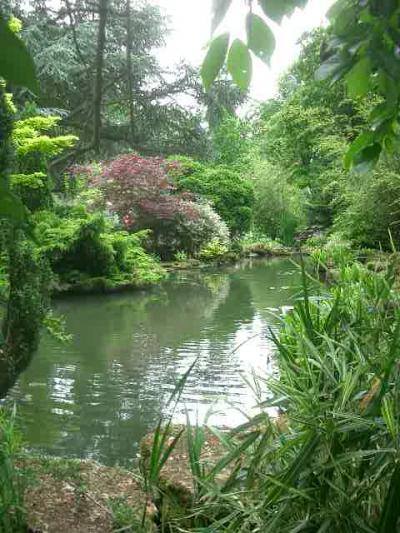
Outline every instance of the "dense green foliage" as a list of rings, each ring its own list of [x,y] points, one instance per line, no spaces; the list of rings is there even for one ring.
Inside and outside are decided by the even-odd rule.
[[[297,230],[305,224],[306,220],[305,192],[289,182],[283,170],[266,161],[258,160],[253,160],[251,167],[251,174],[254,181],[255,197],[255,203],[253,213],[253,220],[254,228],[262,234],[286,244],[293,244],[294,237]]]
[[[233,235],[245,232],[250,228],[253,200],[254,202],[252,182],[247,180],[238,172],[226,165],[220,165],[208,167],[201,165],[191,165],[183,162],[181,174],[177,169],[174,169],[174,175],[179,190],[186,191],[199,195],[211,201],[217,212],[227,224],[230,230]]]
[[[358,99],[373,94],[376,98],[368,113],[368,127],[352,140],[344,159],[346,169],[353,169],[360,173],[368,172],[376,165],[382,153],[394,154],[399,142],[397,122],[400,102],[398,88],[400,76],[399,58],[400,54],[398,35],[400,27],[400,3],[396,0],[381,1],[373,0],[336,0],[327,12],[330,23],[329,32],[320,49],[320,60],[315,74],[317,79],[323,80],[328,79],[334,83],[340,81],[350,98]],[[232,41],[228,32],[215,37],[211,42],[202,66],[203,85],[209,90],[225,63],[235,83],[244,90],[249,87],[252,77],[252,53],[268,64],[276,45],[269,21],[280,23],[285,15],[289,15],[298,7],[305,7],[307,0],[260,0],[249,3],[245,23],[247,38],[246,43],[237,38]],[[217,29],[231,7],[232,0],[214,0],[213,5],[212,33]],[[261,17],[254,12],[254,4],[258,4]]]
[[[399,214],[400,173],[386,167],[379,169],[359,183],[354,184],[347,189],[344,199],[345,208],[340,213],[335,222],[335,228],[343,237],[351,240],[354,244],[369,248],[383,249],[390,251],[394,245],[397,249],[400,243],[400,221]]]
[[[326,31],[318,30],[303,37],[301,57],[281,80],[279,94],[275,99],[261,105],[254,127],[254,133],[250,155],[249,174],[254,176],[256,201],[254,215],[254,225],[268,236],[289,242],[298,231],[308,226],[319,228],[325,231],[338,233],[345,239],[350,239],[354,246],[391,249],[390,231],[396,247],[400,244],[398,236],[397,184],[399,170],[397,157],[393,156],[381,161],[369,175],[362,175],[344,168],[343,160],[351,142],[365,126],[368,115],[376,101],[372,95],[364,100],[347,98],[344,83],[332,86],[326,81],[316,80],[314,74],[318,66],[320,49],[326,36]]]
[[[23,479],[19,470],[16,464],[21,446],[21,437],[16,428],[15,413],[10,413],[4,409],[0,409],[0,512],[0,531],[7,533],[10,532],[21,533],[26,530],[26,519],[23,504]]]
[[[235,117],[236,108],[245,101],[252,73],[252,54],[269,63],[276,41],[267,19],[279,22],[307,0],[257,0],[246,16],[247,43],[225,33],[212,38],[201,73],[207,92],[200,85],[198,71],[183,65],[165,73],[155,59],[154,48],[163,45],[167,28],[158,8],[147,2],[101,0],[97,6],[85,0],[48,7],[45,2],[1,2],[0,25],[0,85],[0,262],[3,318],[0,358],[0,395],[7,391],[39,345],[40,331],[48,317],[50,291],[105,291],[152,285],[166,276],[159,260],[219,262],[246,254],[288,253],[286,247],[310,236],[307,245],[318,271],[336,282],[327,288],[304,278],[302,293],[273,337],[278,355],[276,375],[257,386],[270,392],[259,399],[261,412],[231,436],[220,436],[228,454],[209,470],[201,465],[202,428],[188,428],[188,447],[194,487],[194,507],[182,523],[174,519],[169,531],[332,531],[396,531],[400,515],[397,494],[399,490],[399,342],[398,255],[373,273],[355,257],[368,257],[367,248],[391,251],[400,247],[399,215],[400,169],[397,153],[399,130],[399,1],[337,0],[330,12],[331,27],[303,36],[300,57],[282,78],[275,98],[254,107],[246,120]],[[0,415],[0,530],[16,532],[23,522],[18,475],[14,468],[13,424]],[[146,489],[160,500],[158,476],[177,439],[170,440],[159,424]],[[215,32],[231,7],[232,0],[214,0],[212,28]],[[212,85],[225,63],[238,89],[225,78]],[[173,97],[189,94],[197,106],[180,106]],[[31,49],[41,87],[39,95],[32,60],[24,43]],[[123,509],[116,504],[117,526],[124,523]],[[281,416],[273,421],[265,409],[277,408]]]
[[[0,224],[1,231],[0,248],[2,263],[2,270],[7,279],[4,289],[2,333],[0,359],[0,390],[5,391],[13,384],[19,372],[26,367],[38,345],[40,328],[48,307],[48,269],[33,244],[26,227],[29,222],[23,200],[11,190],[9,172],[12,168],[13,144],[12,134],[13,118],[15,111],[10,95],[5,94],[3,86],[0,84],[0,115],[3,127],[3,137],[1,145],[0,174],[2,195],[1,200],[3,206]]]
[[[83,207],[64,207],[60,206],[54,211],[42,211],[34,217],[36,238],[41,252],[48,260],[54,273],[58,276],[57,284],[78,285],[85,287],[104,287],[123,284],[130,284],[140,286],[158,282],[163,276],[162,269],[152,257],[146,254],[142,246],[142,241],[147,239],[147,234],[129,234],[125,231],[115,230],[110,222],[100,213],[90,213]]]

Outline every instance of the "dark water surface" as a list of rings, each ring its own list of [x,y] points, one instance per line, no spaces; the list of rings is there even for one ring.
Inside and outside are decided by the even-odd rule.
[[[96,459],[106,464],[127,464],[137,456],[139,440],[155,426],[175,383],[198,356],[198,362],[191,374],[176,414],[177,420],[185,420],[185,409],[202,421],[212,406],[211,423],[233,426],[244,419],[233,405],[245,410],[254,405],[254,397],[242,374],[249,376],[253,370],[264,375],[273,371],[273,345],[267,336],[269,327],[276,327],[277,319],[273,316],[292,303],[300,284],[300,273],[289,259],[248,261],[222,270],[201,272],[183,272],[172,275],[162,286],[147,292],[136,292],[117,295],[75,297],[58,301],[54,308],[65,316],[68,331],[74,335],[71,344],[61,345],[45,335],[30,366],[20,377],[6,399],[7,403],[15,401],[26,441],[31,449],[49,454]]]

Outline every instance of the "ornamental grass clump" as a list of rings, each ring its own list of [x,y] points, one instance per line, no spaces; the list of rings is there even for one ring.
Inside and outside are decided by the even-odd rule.
[[[191,470],[197,479],[196,499],[191,516],[192,530],[227,532],[390,532],[398,530],[400,511],[399,499],[400,489],[400,320],[399,297],[393,290],[394,277],[391,270],[384,274],[371,273],[358,263],[341,267],[338,283],[329,289],[315,287],[304,271],[302,293],[291,311],[283,317],[279,334],[271,333],[276,345],[278,374],[264,383],[268,399],[259,404],[260,412],[228,436],[221,434],[221,441],[226,448],[226,455],[206,474],[197,466]],[[202,453],[189,442],[189,458],[200,457]],[[277,418],[267,415],[267,409],[274,408],[280,414]],[[170,531],[181,531],[179,523],[174,523]]]

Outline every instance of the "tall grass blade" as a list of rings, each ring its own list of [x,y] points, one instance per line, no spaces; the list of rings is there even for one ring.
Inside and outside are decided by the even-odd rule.
[[[393,472],[383,509],[378,529],[378,533],[387,533],[396,531],[400,515],[400,464],[397,464]]]

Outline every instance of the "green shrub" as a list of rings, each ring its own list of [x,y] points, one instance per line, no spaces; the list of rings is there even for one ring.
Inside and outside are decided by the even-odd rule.
[[[323,246],[312,250],[311,256],[317,264],[328,268],[331,267],[341,267],[352,263],[356,257],[356,252],[353,248],[350,242],[340,238],[338,235],[332,235]]]
[[[272,239],[265,235],[255,232],[250,232],[241,238],[239,242],[241,251],[246,254],[253,253],[261,255],[285,254],[291,250],[286,247],[279,241]]]
[[[204,261],[211,261],[216,260],[223,257],[229,252],[229,248],[226,244],[222,243],[217,239],[210,240],[205,246],[203,246],[199,253],[199,258]]]
[[[51,207],[52,203],[50,181],[44,172],[35,172],[31,174],[15,174],[11,175],[10,180],[12,190],[20,197],[23,203],[27,206],[29,210],[34,211],[41,209],[47,209]]]
[[[90,214],[82,207],[61,207],[57,212],[40,212],[35,215],[35,227],[36,235],[40,249],[48,258],[55,273],[59,275],[62,281],[66,281],[70,283],[80,283],[88,278],[116,280],[144,284],[158,282],[163,276],[163,272],[157,261],[144,250],[143,243],[149,236],[149,232],[144,231],[134,234],[124,231],[116,231],[107,219],[99,213]]]
[[[213,167],[204,167],[189,174],[175,177],[178,187],[182,191],[187,191],[199,195],[211,202],[217,212],[229,227],[232,235],[245,233],[250,227],[254,198],[253,187],[251,181],[245,179],[237,172],[226,166],[217,166]]]
[[[327,237],[326,235],[323,235],[319,236],[314,236],[307,239],[304,243],[306,247],[313,248],[323,248],[327,243]]]
[[[185,263],[188,259],[186,252],[182,251],[177,251],[174,256],[174,260],[180,263]]]
[[[180,178],[189,176],[195,173],[201,172],[205,169],[205,164],[198,161],[190,157],[179,155],[172,155],[167,158],[167,163],[168,175],[173,178],[179,179]]]
[[[165,276],[165,272],[157,259],[145,251],[143,244],[149,237],[149,231],[144,231],[131,234],[123,232],[118,232],[119,236],[121,233],[125,233],[125,238],[128,242],[123,263],[121,263],[121,270],[130,274],[134,283],[138,285],[149,285],[154,284],[162,280]]]
[[[337,218],[335,222],[335,228],[341,232],[345,238],[350,239],[355,245],[370,248],[382,248],[386,250],[392,250],[391,235],[396,246],[400,244],[400,174],[383,168],[369,176],[363,176],[362,180],[357,180],[351,187],[346,199],[346,208]]]
[[[254,181],[255,199],[253,220],[254,226],[257,230],[273,239],[278,239],[287,244],[292,244],[294,239],[295,233],[306,223],[306,206],[305,197],[298,188],[288,182],[283,171],[264,161],[255,161],[252,166],[250,172]]]
[[[60,216],[54,212],[40,212],[35,217],[36,226],[35,231],[41,248],[48,258],[55,272],[62,275],[70,271],[77,270],[93,276],[110,275],[114,264],[114,251],[111,245],[103,236],[106,231],[106,222],[102,214],[89,214],[82,209],[70,209],[60,213]]]

